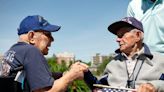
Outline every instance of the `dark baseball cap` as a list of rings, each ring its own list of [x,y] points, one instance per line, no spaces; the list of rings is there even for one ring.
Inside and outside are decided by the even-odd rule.
[[[54,32],[58,31],[61,27],[57,25],[53,25],[49,23],[47,23],[49,22],[42,17],[43,16],[38,15],[34,15],[32,16],[28,16],[21,21],[23,22],[21,22],[19,27],[18,30],[18,35],[24,34],[29,32],[29,31],[44,30],[42,31]]]
[[[133,17],[126,17],[124,18],[119,21],[112,23],[114,24],[109,25],[108,30],[112,33],[116,35],[117,31],[121,28],[126,27],[132,27],[138,29],[143,32],[143,27],[142,23]]]

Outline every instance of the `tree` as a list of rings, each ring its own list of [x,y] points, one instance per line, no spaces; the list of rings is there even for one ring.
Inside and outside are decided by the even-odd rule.
[[[97,68],[96,76],[97,74],[98,76],[102,74],[104,72],[106,65],[114,58],[111,56],[107,59],[106,59],[101,63],[103,64],[100,64]]]

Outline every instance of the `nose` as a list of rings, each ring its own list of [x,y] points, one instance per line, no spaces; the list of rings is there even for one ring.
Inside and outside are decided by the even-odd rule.
[[[119,42],[123,39],[118,37],[116,40],[116,42]]]

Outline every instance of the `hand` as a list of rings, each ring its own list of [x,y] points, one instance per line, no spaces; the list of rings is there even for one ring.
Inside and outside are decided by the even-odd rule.
[[[100,90],[102,89],[96,88],[91,91],[93,92],[100,92],[98,91],[102,92]]]
[[[141,84],[137,90],[137,92],[157,92],[157,91],[153,85],[149,83],[145,84]]]
[[[88,65],[87,65],[83,63],[77,62],[73,64],[72,64],[70,68],[70,71],[72,69],[76,69],[74,70],[78,69],[84,72],[87,72],[88,70]]]
[[[84,72],[88,71],[88,65],[87,65],[83,63],[77,62],[73,64],[72,64],[69,71],[66,73],[69,73],[70,76],[72,76],[72,79],[83,79],[84,75]]]
[[[84,72],[88,70],[88,66],[85,64],[78,62],[73,64],[72,64],[69,71],[65,72],[62,77],[61,77],[58,79],[54,81],[54,85],[53,86],[49,92],[65,92],[69,84],[73,82],[75,80],[80,78],[80,79],[84,77]]]

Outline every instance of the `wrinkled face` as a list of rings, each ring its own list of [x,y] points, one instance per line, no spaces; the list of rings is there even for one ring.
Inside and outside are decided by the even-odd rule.
[[[49,54],[48,53],[49,48],[47,47],[50,47],[51,43],[53,40],[53,38],[50,32],[41,31],[37,31],[36,33],[35,31],[34,40],[34,46],[35,46],[45,55]]]
[[[117,32],[117,37],[119,37],[115,40],[118,42],[120,51],[126,53],[130,53],[136,44],[137,40],[138,42],[137,38],[136,33],[129,30],[135,30],[131,28],[122,28],[118,31]]]

